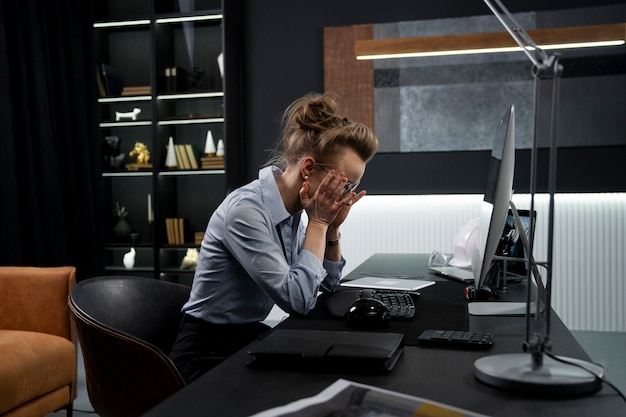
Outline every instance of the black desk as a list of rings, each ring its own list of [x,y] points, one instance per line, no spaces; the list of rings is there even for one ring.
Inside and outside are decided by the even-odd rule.
[[[217,416],[232,417],[245,416],[302,398],[315,395],[339,378],[376,386],[445,403],[487,415],[513,417],[518,416],[614,416],[626,414],[626,405],[612,389],[606,386],[593,395],[575,398],[546,398],[502,391],[485,385],[475,379],[473,367],[474,360],[487,355],[505,353],[519,353],[525,337],[525,319],[518,317],[465,317],[456,323],[466,322],[468,330],[490,331],[496,336],[492,350],[481,352],[406,346],[403,355],[390,373],[382,375],[311,373],[282,370],[262,370],[248,368],[245,364],[247,357],[245,349],[230,358],[211,371],[146,414],[147,417],[175,416]],[[428,273],[427,263],[428,255],[394,254],[376,254],[352,272],[347,278],[355,278],[363,272],[396,273],[400,274],[415,273],[439,282],[434,286],[448,287],[450,299],[457,300],[456,289],[462,293],[464,285]],[[556,314],[552,313],[551,333],[554,353],[568,357],[591,360]],[[324,319],[320,309],[309,318],[288,318],[281,326],[302,328],[318,326],[347,329],[340,320]],[[429,287],[422,291],[422,298],[417,301],[418,317],[414,323],[417,332],[421,321],[427,321],[429,327],[438,322],[438,316],[449,302],[447,297],[440,300],[441,309],[434,315],[422,308],[421,301],[426,300]],[[511,287],[513,297],[520,297]],[[453,315],[461,310],[452,308]],[[440,322],[446,324],[445,315]]]

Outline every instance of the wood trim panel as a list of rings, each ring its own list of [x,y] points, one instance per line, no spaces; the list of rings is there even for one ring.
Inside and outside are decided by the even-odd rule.
[[[337,27],[325,27],[323,39],[324,59],[324,88],[326,92],[335,92],[339,97],[341,113],[350,119],[360,122],[374,129],[374,62],[357,61],[355,51],[355,41],[373,39],[373,24]]]

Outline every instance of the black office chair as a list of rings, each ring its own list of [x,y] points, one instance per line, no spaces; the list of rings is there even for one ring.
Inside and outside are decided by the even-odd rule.
[[[85,280],[75,285],[70,294],[69,302],[76,324],[84,360],[88,396],[95,411],[101,417],[133,417],[141,415],[183,387],[185,383],[168,355],[177,335],[182,315],[181,307],[188,298],[190,288],[184,285],[148,278],[128,276],[104,276]]]

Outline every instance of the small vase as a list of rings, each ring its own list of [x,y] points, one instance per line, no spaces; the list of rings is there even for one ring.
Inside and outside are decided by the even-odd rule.
[[[128,239],[132,232],[132,228],[129,222],[124,218],[118,218],[118,222],[114,225],[113,232],[115,236],[120,239]]]

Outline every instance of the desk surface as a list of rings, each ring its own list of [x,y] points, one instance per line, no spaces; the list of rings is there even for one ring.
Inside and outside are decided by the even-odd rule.
[[[398,254],[375,254],[345,278],[355,278],[363,272],[394,273],[400,274],[415,273],[439,283],[423,290],[422,298],[416,302],[418,316],[414,322],[417,333],[421,322],[428,322],[427,327],[432,327],[439,323],[466,323],[468,330],[492,332],[495,336],[495,345],[488,351],[470,351],[420,347],[408,345],[391,373],[381,375],[325,373],[306,373],[297,371],[252,369],[246,366],[247,355],[244,349],[231,357],[205,375],[146,414],[147,417],[182,415],[189,416],[246,416],[303,398],[315,395],[338,379],[342,378],[399,392],[426,398],[492,416],[614,416],[626,413],[626,405],[612,389],[606,386],[593,395],[571,398],[549,398],[503,391],[483,384],[474,378],[474,361],[483,356],[505,353],[520,353],[525,336],[525,319],[520,317],[467,317],[466,309],[463,317],[448,321],[425,309],[429,288],[446,287],[451,296],[440,299],[440,306],[458,303],[457,289],[461,295],[465,284],[452,282],[445,278],[429,274],[427,266],[428,255]],[[590,359],[556,314],[552,313],[551,336],[554,354],[586,360]],[[320,316],[289,318],[281,326],[303,328],[329,327],[347,330],[342,320],[326,318]],[[458,315],[461,310],[452,308],[450,314]]]

